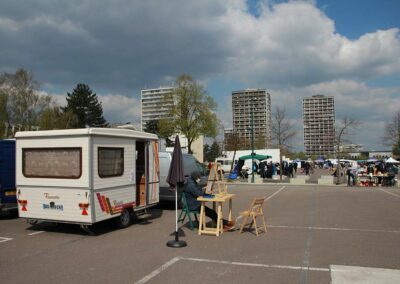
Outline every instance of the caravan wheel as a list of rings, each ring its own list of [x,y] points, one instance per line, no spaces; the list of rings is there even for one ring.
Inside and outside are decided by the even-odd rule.
[[[125,209],[122,210],[121,215],[116,218],[117,226],[121,228],[125,228],[129,226],[131,222],[131,214],[130,210],[129,210],[125,208]]]

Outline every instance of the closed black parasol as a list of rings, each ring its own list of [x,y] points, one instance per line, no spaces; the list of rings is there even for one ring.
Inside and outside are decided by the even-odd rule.
[[[167,178],[166,180],[170,187],[175,190],[175,213],[176,217],[175,224],[175,239],[167,242],[167,246],[176,248],[183,247],[187,246],[187,242],[179,240],[178,227],[178,197],[177,192],[178,192],[177,188],[179,184],[184,182],[183,163],[182,158],[182,154],[179,137],[180,136],[176,135],[174,148],[173,152],[170,166]]]
[[[170,187],[175,189],[179,183],[183,183],[184,181],[183,165],[182,158],[182,154],[179,137],[178,134],[175,139],[175,143],[168,175],[166,180]]]

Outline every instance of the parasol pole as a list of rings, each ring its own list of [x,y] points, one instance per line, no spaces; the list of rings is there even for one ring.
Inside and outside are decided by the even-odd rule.
[[[177,187],[175,189],[175,218],[176,216],[175,221],[176,219],[175,226],[175,240],[178,240],[178,202]]]
[[[187,243],[185,241],[181,240],[179,240],[178,221],[178,195],[177,193],[178,189],[178,185],[176,185],[175,190],[175,239],[173,240],[168,241],[167,244],[168,247],[177,248],[186,247],[187,245]]]
[[[178,221],[178,187],[180,183],[184,181],[184,178],[182,168],[182,156],[179,139],[179,135],[176,135],[174,149],[171,162],[169,173],[166,181],[170,184],[171,188],[174,188],[175,192],[175,236],[174,240],[168,241],[167,244],[168,247],[178,248],[187,246],[187,242],[179,240]]]

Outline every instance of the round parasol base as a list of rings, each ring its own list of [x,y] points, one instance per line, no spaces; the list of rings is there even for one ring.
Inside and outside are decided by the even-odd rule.
[[[167,244],[168,247],[177,248],[186,247],[187,245],[188,244],[184,241],[178,240],[170,240],[172,241],[168,241]]]

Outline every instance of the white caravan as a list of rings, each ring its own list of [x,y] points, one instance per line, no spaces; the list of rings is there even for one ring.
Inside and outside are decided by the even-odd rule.
[[[19,132],[16,135],[16,173],[17,193],[19,216],[33,222],[40,220],[80,224],[84,228],[97,222],[112,218],[117,218],[118,224],[122,227],[128,226],[135,211],[142,210],[155,205],[159,202],[159,174],[158,139],[156,135],[143,132],[125,129],[99,128]]]

